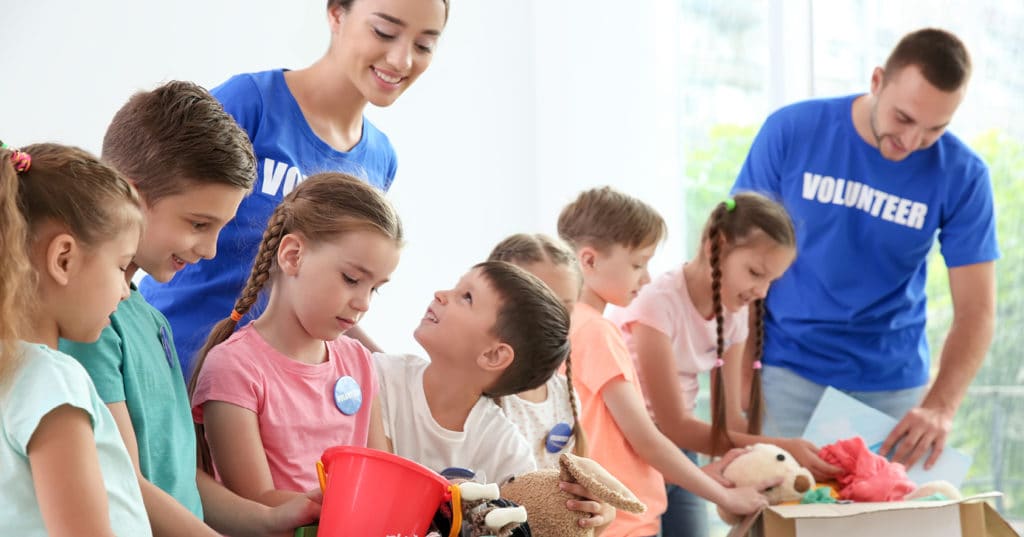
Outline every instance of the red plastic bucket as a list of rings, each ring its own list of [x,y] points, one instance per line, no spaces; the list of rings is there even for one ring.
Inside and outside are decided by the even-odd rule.
[[[317,465],[323,500],[317,537],[424,537],[435,513],[442,503],[453,501],[453,515],[461,520],[461,508],[457,486],[451,485],[440,475],[414,462],[386,452],[356,446],[343,446],[326,449]],[[451,536],[457,535],[460,524],[453,524]]]

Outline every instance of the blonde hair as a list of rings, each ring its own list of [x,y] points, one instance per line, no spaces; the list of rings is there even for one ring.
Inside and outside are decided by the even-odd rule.
[[[577,250],[584,246],[590,246],[602,251],[617,244],[630,249],[640,248],[659,243],[667,234],[667,227],[662,217],[650,206],[638,199],[606,186],[581,192],[576,199],[565,207],[559,215],[557,227],[559,236]]]
[[[567,245],[543,234],[528,234],[520,233],[509,236],[495,246],[488,258],[489,261],[505,261],[521,267],[525,270],[528,265],[544,262],[578,271],[577,259]],[[574,439],[574,455],[586,456],[588,446],[585,433],[580,423],[577,407],[577,396],[573,386],[571,353],[565,357],[565,367],[569,400],[574,421],[572,428],[572,435]]]
[[[35,286],[35,274],[29,261],[28,249],[40,225],[46,222],[58,222],[85,247],[95,247],[116,236],[125,229],[142,225],[141,202],[135,189],[115,170],[84,150],[74,147],[47,143],[26,146],[18,151],[0,148],[0,250],[4,261],[0,265],[0,382],[6,379],[16,368],[15,344],[24,329],[25,310],[31,307],[29,297]],[[12,156],[19,152],[28,155],[31,160],[28,169],[18,172],[12,163]]]

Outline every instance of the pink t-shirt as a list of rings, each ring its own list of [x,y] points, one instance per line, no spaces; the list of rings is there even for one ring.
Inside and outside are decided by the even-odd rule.
[[[645,536],[657,534],[660,526],[659,517],[665,510],[667,502],[663,476],[634,451],[603,400],[602,390],[614,381],[629,381],[640,398],[641,394],[635,368],[619,330],[599,312],[587,304],[579,302],[572,312],[570,330],[571,357],[573,364],[573,385],[577,392],[582,410],[580,421],[589,439],[589,457],[598,462],[632,491],[648,508],[642,515],[619,511],[613,521],[602,535],[607,537]]]
[[[295,361],[273,349],[250,323],[210,351],[199,377],[192,401],[194,421],[203,422],[202,405],[208,401],[221,401],[239,406],[257,414],[260,434],[274,484],[276,489],[302,492],[319,486],[315,464],[326,448],[341,445],[367,446],[371,403],[377,395],[378,385],[369,351],[359,342],[346,336],[327,342],[328,361],[314,365]],[[341,388],[336,399],[336,387],[340,383]]]
[[[664,273],[643,288],[636,299],[626,308],[615,308],[608,312],[608,318],[622,330],[627,346],[636,364],[637,355],[632,340],[631,326],[635,323],[643,324],[661,332],[670,338],[678,374],[679,385],[686,409],[693,412],[699,390],[698,375],[713,368],[717,358],[716,345],[716,320],[703,318],[694,305],[688,292],[682,268]],[[747,308],[745,307],[734,313],[724,312],[724,322],[723,333],[726,349],[747,339],[748,331]],[[644,364],[637,363],[637,368],[641,369]]]

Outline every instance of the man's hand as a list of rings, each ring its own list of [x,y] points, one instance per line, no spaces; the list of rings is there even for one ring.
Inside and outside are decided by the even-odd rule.
[[[952,426],[954,413],[946,412],[922,406],[911,409],[896,426],[885,440],[880,451],[880,455],[888,457],[892,451],[892,461],[902,463],[909,469],[930,450],[931,452],[924,464],[926,470],[931,468],[942,453],[947,438]]]

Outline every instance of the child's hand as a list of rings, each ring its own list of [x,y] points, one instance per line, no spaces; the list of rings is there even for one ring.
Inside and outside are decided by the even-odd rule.
[[[733,448],[720,458],[700,468],[705,472],[705,473],[717,482],[724,487],[731,488],[734,484],[729,480],[724,477],[723,472],[726,467],[734,460],[741,455],[749,451],[749,448]]]
[[[567,501],[566,508],[570,511],[578,512],[584,515],[579,518],[578,523],[581,528],[595,528],[604,526],[611,523],[615,518],[616,510],[608,504],[599,501],[592,497],[589,491],[580,484],[561,481],[559,485],[560,489],[578,498]]]
[[[320,514],[322,498],[322,493],[319,487],[308,491],[303,495],[299,495],[285,503],[269,510],[267,534],[282,537],[293,537],[296,528],[311,524],[317,521]]]
[[[834,478],[842,469],[828,463],[822,459],[817,454],[819,450],[815,445],[808,441],[797,438],[774,438],[770,440],[780,447],[791,453],[798,463],[810,471],[816,480],[820,481]]]
[[[719,505],[726,511],[736,515],[745,516],[756,512],[763,508],[768,506],[768,501],[761,493],[761,491],[780,484],[782,479],[775,479],[770,482],[764,483],[757,487],[740,487],[727,489],[724,501]]]

